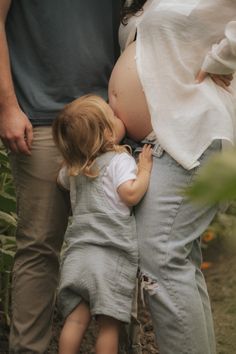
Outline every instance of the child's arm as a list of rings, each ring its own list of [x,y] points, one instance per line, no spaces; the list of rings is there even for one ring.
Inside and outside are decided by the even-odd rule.
[[[130,180],[121,184],[118,188],[117,191],[122,201],[128,206],[133,206],[137,204],[142,198],[147,190],[149,183],[152,166],[152,150],[150,145],[144,145],[143,149],[139,156],[138,170],[137,174],[137,178],[134,180]]]

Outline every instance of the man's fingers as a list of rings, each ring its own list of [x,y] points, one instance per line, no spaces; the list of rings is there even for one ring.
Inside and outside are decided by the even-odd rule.
[[[31,153],[27,143],[26,138],[22,137],[21,137],[16,140],[16,142],[17,148],[19,153],[30,155]]]
[[[6,149],[11,151],[13,153],[19,153],[19,150],[15,139],[5,138],[1,138],[2,141]]]
[[[27,145],[29,150],[31,149],[33,138],[33,129],[31,125],[30,125],[26,127],[25,136]]]
[[[33,137],[33,132],[32,125],[28,124],[24,127],[23,131],[19,132],[19,131],[14,133],[10,132],[7,137],[2,138],[3,143],[7,149],[8,149],[13,153],[17,154],[20,153],[28,155],[32,154],[31,153],[31,148]]]
[[[8,144],[9,146],[7,139],[1,138],[1,140],[5,148],[8,149]]]
[[[19,152],[19,151],[18,147],[15,141],[13,140],[8,140],[7,145],[6,145],[9,150],[13,153],[18,154]]]
[[[16,154],[20,153],[24,154],[29,155],[31,154],[30,149],[29,149],[26,141],[23,136],[18,138],[10,139],[2,139],[3,142],[5,147],[11,151],[11,152]]]

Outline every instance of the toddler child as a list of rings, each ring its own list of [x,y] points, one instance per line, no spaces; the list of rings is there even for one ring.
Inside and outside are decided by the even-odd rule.
[[[130,319],[133,294],[135,285],[138,263],[138,251],[136,235],[135,222],[131,207],[139,202],[144,195],[148,187],[152,165],[152,151],[150,146],[145,145],[139,157],[138,167],[134,159],[128,152],[126,146],[116,145],[117,138],[116,127],[120,124],[109,105],[100,97],[93,95],[87,95],[77,99],[65,107],[55,120],[53,124],[53,134],[54,140],[64,159],[64,164],[58,175],[58,184],[70,191],[72,210],[72,217],[65,235],[66,249],[63,257],[58,295],[59,306],[65,319],[59,342],[59,354],[78,354],[82,339],[92,316],[98,321],[99,331],[96,343],[96,354],[118,354],[118,347],[119,327],[121,322],[129,323]]]

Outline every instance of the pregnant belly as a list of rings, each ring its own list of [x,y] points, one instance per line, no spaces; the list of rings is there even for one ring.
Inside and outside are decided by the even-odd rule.
[[[118,118],[122,120],[126,128],[127,134],[129,137],[137,141],[142,139],[149,134],[152,130],[151,122],[146,100],[137,72],[135,56],[136,54],[135,43],[133,43],[127,47],[118,60],[112,72],[109,84],[109,103]]]

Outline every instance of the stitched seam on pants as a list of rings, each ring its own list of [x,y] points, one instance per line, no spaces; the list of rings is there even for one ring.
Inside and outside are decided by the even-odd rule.
[[[169,279],[168,272],[166,272],[167,276],[166,277],[167,287],[170,295],[174,300],[173,302],[177,310],[179,317],[178,321],[179,321],[182,330],[183,336],[184,339],[188,335],[189,340],[184,340],[184,346],[183,350],[184,350],[182,354],[189,354],[193,353],[192,348],[186,348],[186,343],[190,343],[189,326],[185,325],[186,321],[183,320],[187,318],[184,316],[185,310],[184,312],[183,306],[180,306],[180,302],[177,296],[176,297],[177,293],[173,288],[171,280]],[[170,236],[172,235],[173,227],[175,223],[176,219],[181,207],[185,201],[185,197],[183,196],[179,204],[174,217],[173,216],[173,220],[169,233],[169,235],[166,253],[165,256],[165,263],[166,265],[170,254],[169,249]],[[186,184],[186,188],[190,184],[194,176],[195,169],[193,169]]]

